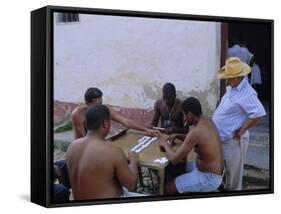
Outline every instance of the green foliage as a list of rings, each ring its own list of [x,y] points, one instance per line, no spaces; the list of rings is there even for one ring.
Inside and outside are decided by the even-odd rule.
[[[55,133],[59,133],[67,131],[72,130],[72,123],[69,121],[66,122],[55,127],[54,130]]]

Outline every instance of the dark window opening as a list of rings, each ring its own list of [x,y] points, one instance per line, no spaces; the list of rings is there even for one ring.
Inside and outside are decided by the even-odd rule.
[[[77,13],[58,13],[57,19],[58,21],[58,23],[66,23],[79,22],[79,14]]]

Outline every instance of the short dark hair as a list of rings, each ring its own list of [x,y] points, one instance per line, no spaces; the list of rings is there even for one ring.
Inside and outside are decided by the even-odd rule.
[[[102,97],[103,94],[101,90],[97,88],[91,87],[92,88],[88,88],[85,93],[84,98],[87,103],[90,103],[92,100],[93,99]]]
[[[175,86],[171,83],[167,82],[169,83],[165,83],[162,89],[162,91],[164,94],[171,93],[176,94],[176,90]]]
[[[182,108],[185,113],[191,112],[192,113],[196,116],[198,117],[202,115],[202,110],[200,102],[194,97],[190,97],[186,99],[185,99],[183,103],[182,104]]]
[[[87,130],[98,130],[101,126],[104,121],[110,119],[110,113],[108,107],[107,107],[104,105],[97,105],[93,107],[90,107],[86,112],[86,122]]]

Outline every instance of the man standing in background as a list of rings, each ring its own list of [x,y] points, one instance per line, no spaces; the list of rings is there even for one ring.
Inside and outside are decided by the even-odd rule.
[[[266,113],[262,104],[259,100],[256,92],[251,86],[245,77],[247,75],[251,72],[251,68],[245,63],[237,57],[232,57],[227,60],[225,65],[219,71],[218,78],[227,80],[227,85],[226,92],[222,98],[220,103],[213,115],[213,120],[217,127],[222,141],[224,153],[226,176],[225,190],[242,190],[242,183],[243,171],[247,150],[249,143],[249,129],[257,125]]]

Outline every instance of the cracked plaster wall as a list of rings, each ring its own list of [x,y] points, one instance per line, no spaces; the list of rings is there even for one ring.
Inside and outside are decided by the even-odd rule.
[[[190,96],[195,96],[201,101],[204,113],[210,115],[214,109],[219,95],[219,82],[216,77],[216,72],[219,68],[220,56],[220,22],[207,22],[127,17],[92,15],[80,15],[80,22],[71,24],[58,24],[54,18],[54,99],[65,102],[83,102],[84,91],[89,87],[98,87],[104,92],[104,103],[132,108],[151,109],[155,100],[161,97],[161,88],[165,82],[172,82],[176,85],[178,97],[182,98]]]

